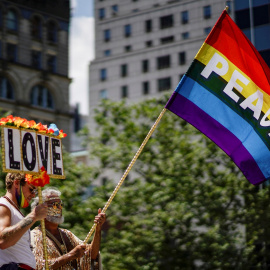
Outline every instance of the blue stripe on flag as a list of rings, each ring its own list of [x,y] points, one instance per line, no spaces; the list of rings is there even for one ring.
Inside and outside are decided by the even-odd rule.
[[[266,178],[270,177],[270,152],[262,140],[254,130],[252,126],[229,107],[223,102],[195,81],[185,75],[177,87],[175,91],[189,100],[195,104],[201,109],[233,133],[243,144],[247,151],[251,154]]]

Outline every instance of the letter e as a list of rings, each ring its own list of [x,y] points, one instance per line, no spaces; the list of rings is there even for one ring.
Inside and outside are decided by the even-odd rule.
[[[243,89],[243,87],[238,84],[237,81],[238,80],[245,84],[246,86],[249,82],[250,81],[239,72],[236,70],[235,70],[232,75],[231,78],[226,86],[223,91],[231,98],[236,102],[239,100],[239,96],[237,96],[233,91],[233,87],[241,93]]]
[[[62,169],[58,167],[57,166],[57,160],[61,160],[61,156],[60,154],[56,152],[56,147],[60,147],[60,140],[58,139],[53,138],[51,139],[52,145],[52,154],[53,170],[53,174],[60,175],[62,175]]]

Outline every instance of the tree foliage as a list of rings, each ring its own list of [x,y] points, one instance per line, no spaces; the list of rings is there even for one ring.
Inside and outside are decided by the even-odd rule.
[[[104,269],[109,270],[127,269],[132,270],[149,270],[166,269],[196,270],[267,269],[269,245],[270,199],[270,186],[256,187],[249,183],[228,156],[207,138],[190,125],[168,111],[164,115],[156,129],[106,212],[107,222],[102,235],[101,251]],[[86,143],[91,151],[91,156],[94,160],[92,168],[76,163],[69,154],[64,153],[65,180],[51,179],[51,186],[56,186],[61,190],[64,201],[65,226],[83,240],[92,226],[98,208],[102,208],[108,200],[121,176],[128,166],[168,99],[168,95],[156,100],[148,100],[137,104],[129,105],[124,102],[116,103],[106,100],[101,105],[96,112],[97,135],[86,132],[87,138]],[[106,185],[96,187],[94,196],[90,196],[93,182],[98,176],[107,175],[108,170],[110,176]],[[0,185],[2,196],[5,192],[3,180]],[[1,176],[4,181],[4,173]]]
[[[105,269],[135,269],[179,269],[183,270],[206,269],[260,269],[266,265],[269,240],[268,234],[269,212],[269,187],[261,188],[255,187],[248,182],[230,158],[211,141],[189,124],[168,111],[164,115],[160,123],[133,167],[129,176],[125,181],[107,211],[108,219],[108,227],[103,235],[101,252]],[[98,136],[89,136],[88,141],[93,156],[97,158],[100,172],[108,170],[115,171],[116,175],[122,175],[166,103],[168,95],[158,100],[148,100],[138,104],[129,105],[124,102],[116,103],[105,100],[96,113],[96,119]],[[95,209],[106,203],[118,180],[112,175],[107,185],[95,189],[95,195],[85,201]]]

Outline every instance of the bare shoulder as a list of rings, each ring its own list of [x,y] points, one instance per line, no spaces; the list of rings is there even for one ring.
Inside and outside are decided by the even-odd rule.
[[[11,212],[9,208],[5,205],[0,203],[0,219],[4,216],[8,215],[10,217],[11,216]]]
[[[2,204],[0,204],[0,231],[1,231],[5,228],[10,226],[11,222],[11,213],[10,209],[6,206]]]

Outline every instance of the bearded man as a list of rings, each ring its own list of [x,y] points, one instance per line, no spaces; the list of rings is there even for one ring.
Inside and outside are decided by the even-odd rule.
[[[43,201],[47,203],[48,207],[48,214],[45,220],[46,239],[49,269],[61,269],[66,270],[77,269],[84,270],[101,269],[101,264],[99,252],[101,237],[101,228],[106,219],[106,215],[99,210],[94,222],[97,224],[93,241],[89,244],[85,244],[71,232],[68,230],[59,228],[59,224],[63,224],[64,220],[62,213],[63,204],[61,198],[61,192],[54,188],[46,188],[42,192]],[[36,269],[41,270],[44,268],[43,249],[42,234],[41,227],[39,226],[31,231],[33,250],[36,260],[37,265]],[[32,204],[32,208],[38,204],[38,197]]]

